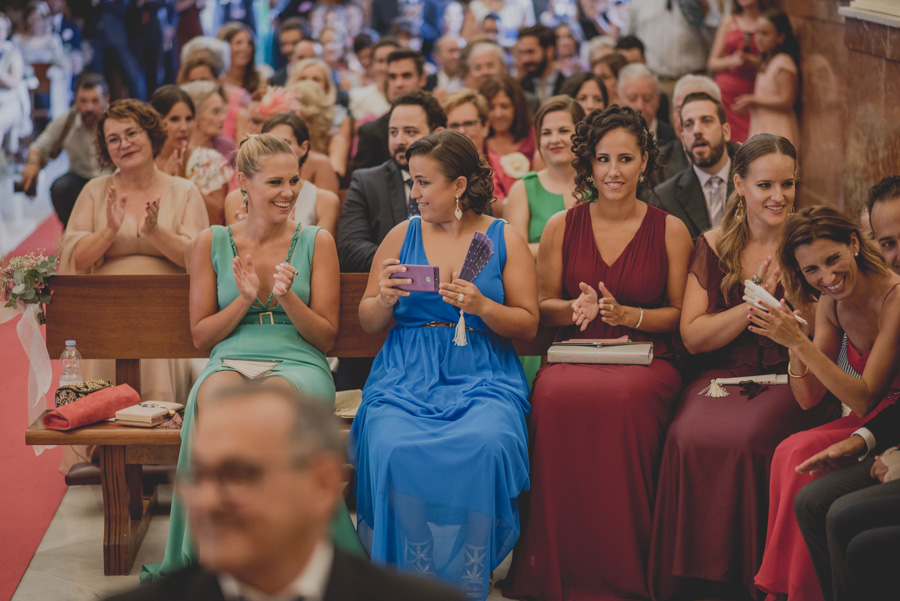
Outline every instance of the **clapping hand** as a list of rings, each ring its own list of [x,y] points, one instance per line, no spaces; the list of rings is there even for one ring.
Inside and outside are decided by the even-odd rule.
[[[761,281],[761,286],[768,292],[774,296],[777,287],[781,277],[781,273],[780,266],[774,262],[770,255],[760,266],[756,273],[756,277]]]
[[[276,272],[274,276],[275,283],[272,290],[273,294],[276,298],[280,298],[287,294],[291,289],[292,283],[297,271],[294,267],[284,261],[276,266]]]
[[[125,208],[127,200],[126,195],[123,194],[121,197],[117,197],[115,186],[110,186],[107,198],[106,210],[107,226],[116,234],[123,224],[125,214]]]
[[[139,235],[150,236],[157,232],[158,226],[158,221],[160,200],[160,196],[158,196],[145,204],[145,213],[142,219],[139,230]]]
[[[614,297],[605,286],[603,282],[599,282],[598,287],[599,291],[602,295],[599,301],[600,315],[603,322],[611,326],[621,326],[625,325],[626,316],[625,307],[619,304]]]
[[[598,296],[596,291],[590,286],[583,282],[579,283],[581,293],[579,296],[571,305],[573,312],[572,319],[579,331],[583,331],[587,328],[588,324],[596,318],[600,308],[598,304]]]
[[[260,281],[253,265],[252,259],[250,255],[246,255],[243,260],[238,256],[234,257],[233,268],[236,285],[242,297],[247,300],[252,301],[257,299],[260,286]]]
[[[184,141],[180,148],[175,149],[168,159],[164,168],[164,172],[170,175],[178,177],[183,176],[185,167],[184,163],[186,155],[187,145],[187,141]]]

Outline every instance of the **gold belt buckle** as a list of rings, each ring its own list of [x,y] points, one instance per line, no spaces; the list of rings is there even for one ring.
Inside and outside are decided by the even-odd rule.
[[[270,312],[264,312],[259,314],[259,321],[260,325],[266,325],[263,320],[264,317],[267,316],[269,320],[269,325],[274,325],[274,323],[273,312],[269,311]]]

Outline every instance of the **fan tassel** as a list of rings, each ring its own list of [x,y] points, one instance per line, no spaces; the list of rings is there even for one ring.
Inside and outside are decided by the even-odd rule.
[[[712,379],[709,386],[702,390],[699,394],[704,394],[709,397],[719,398],[723,398],[728,396],[729,392],[714,379]]]
[[[453,341],[456,346],[466,346],[467,344],[466,327],[465,323],[464,312],[460,310],[460,317],[455,330],[455,335]]]

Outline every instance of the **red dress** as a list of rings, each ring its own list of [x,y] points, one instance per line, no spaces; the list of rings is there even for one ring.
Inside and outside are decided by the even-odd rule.
[[[667,359],[671,353],[668,337],[608,325],[596,318],[584,332],[576,332],[574,326],[562,328],[557,338],[612,338],[627,335],[634,340],[653,340],[655,358],[651,366],[552,364],[540,370],[535,381],[529,423],[531,491],[520,496],[522,529],[503,594],[508,597],[550,600],[595,600],[649,597],[645,573],[659,457],[672,406],[681,386],[679,371]],[[601,280],[621,304],[649,309],[665,306],[668,268],[665,240],[666,213],[649,205],[641,226],[618,259],[607,266],[595,245],[589,203],[568,210],[563,245],[563,294],[566,299],[578,298],[580,281],[595,287]]]
[[[727,122],[731,125],[731,141],[742,143],[747,139],[749,130],[750,112],[746,109],[740,113],[735,113],[731,107],[739,96],[753,93],[755,83],[756,69],[753,65],[745,63],[741,67],[720,72],[715,76],[715,81],[722,94],[722,101],[726,111]],[[744,33],[740,28],[736,27],[726,34],[725,43],[725,54],[730,55],[736,52],[748,44],[752,54],[758,54],[752,35],[748,43],[745,39]]]
[[[815,477],[797,473],[794,469],[798,464],[827,447],[846,438],[900,396],[900,376],[893,383],[891,391],[865,419],[852,414],[814,429],[792,435],[777,447],[772,464],[769,500],[769,512],[766,545],[761,567],[755,579],[757,587],[768,594],[767,600],[786,598],[790,601],[823,601],[822,595],[807,547],[797,524],[794,512],[794,499],[799,490]],[[860,355],[848,338],[847,358],[850,365],[856,372],[862,374],[869,354]]]
[[[815,408],[805,412],[795,400],[789,385],[775,385],[751,399],[741,395],[739,387],[728,387],[729,397],[717,399],[700,394],[713,378],[786,373],[788,354],[784,347],[746,330],[723,348],[697,357],[704,370],[682,392],[663,449],[654,515],[649,568],[651,592],[654,599],[665,600],[686,588],[692,578],[746,587],[752,592],[753,577],[759,567],[765,542],[770,466],[776,446],[791,433],[815,427],[839,416],[838,404],[822,402]],[[708,294],[707,314],[716,314],[741,303],[742,286],[723,298],[720,286],[725,273],[718,257],[703,236],[699,236],[688,268]],[[782,298],[785,294],[779,287],[774,296]]]

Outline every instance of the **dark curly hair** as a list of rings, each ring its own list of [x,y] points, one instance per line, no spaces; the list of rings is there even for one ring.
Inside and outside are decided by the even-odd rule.
[[[481,158],[479,153],[472,141],[466,136],[454,130],[445,129],[416,140],[406,151],[407,162],[414,156],[426,156],[438,162],[445,177],[451,181],[461,176],[466,178],[467,182],[466,190],[460,198],[460,206],[464,211],[470,209],[477,215],[488,213],[494,200],[493,173],[487,161]]]
[[[606,134],[616,129],[624,129],[633,135],[642,154],[647,153],[647,163],[643,173],[651,190],[655,185],[653,173],[657,163],[659,154],[655,138],[648,128],[645,120],[639,113],[630,108],[613,104],[605,109],[592,111],[585,119],[576,125],[576,133],[572,136],[573,149],[575,156],[572,164],[576,171],[575,182],[575,195],[579,202],[592,202],[598,199],[598,193],[593,181],[593,164],[596,159],[596,146]]]
[[[98,160],[101,166],[108,167],[114,166],[108,151],[104,131],[106,119],[113,119],[119,121],[132,120],[148,134],[151,143],[153,159],[159,155],[167,138],[166,129],[158,112],[150,105],[135,99],[122,99],[113,102],[99,117],[96,131],[95,142],[98,154]]]

